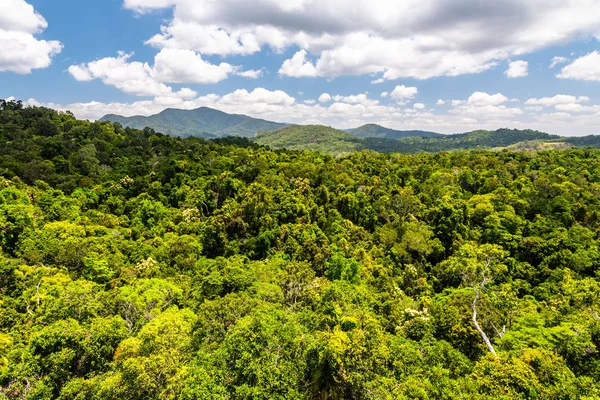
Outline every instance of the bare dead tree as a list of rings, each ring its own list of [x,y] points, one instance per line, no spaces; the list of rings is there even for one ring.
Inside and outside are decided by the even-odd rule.
[[[486,275],[488,267],[489,267],[492,260],[491,258],[487,258],[485,266],[481,273],[482,279],[480,283],[476,288],[476,294],[474,300],[472,304],[472,312],[473,310],[472,320],[475,327],[481,336],[487,347],[490,352],[497,358],[497,354],[491,342],[486,334],[480,326],[477,320],[477,301],[479,300],[481,293],[484,289],[486,284],[488,283],[488,279]]]

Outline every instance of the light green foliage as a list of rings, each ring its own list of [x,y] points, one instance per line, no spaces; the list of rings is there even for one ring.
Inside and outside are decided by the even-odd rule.
[[[384,145],[379,138],[355,138],[337,130],[319,139],[321,127],[290,127],[273,134],[284,142],[292,134],[340,157],[306,151],[270,150],[245,139],[177,139],[146,129],[141,131],[105,122],[77,121],[71,114],[0,101],[0,399],[84,399],[88,400],[197,399],[549,399],[600,398],[600,249],[600,152],[588,148],[534,152],[481,151],[407,155],[349,151],[372,144]],[[450,139],[410,137],[394,141],[412,151],[509,144],[525,139],[555,140],[538,132],[502,130],[494,133],[479,131]],[[474,298],[478,290],[477,321],[498,355],[493,357],[472,320]]]

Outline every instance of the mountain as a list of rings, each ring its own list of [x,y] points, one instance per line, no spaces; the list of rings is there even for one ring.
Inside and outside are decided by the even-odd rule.
[[[229,136],[252,137],[260,130],[276,130],[287,125],[255,118],[244,115],[230,114],[206,107],[202,107],[194,110],[167,109],[159,113],[148,117],[142,116],[125,117],[112,114],[102,117],[100,121],[118,122],[122,125],[137,129],[149,127],[156,131],[174,136],[212,138]]]
[[[415,130],[404,131],[391,129],[375,124],[367,124],[357,128],[344,130],[347,132],[355,136],[363,138],[370,137],[393,139],[399,139],[407,137],[435,137],[444,136],[441,134],[427,131]]]

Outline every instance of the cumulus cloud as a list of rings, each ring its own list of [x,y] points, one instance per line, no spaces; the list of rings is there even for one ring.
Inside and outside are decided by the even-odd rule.
[[[554,95],[556,96],[537,99],[538,98],[533,98],[526,101],[525,103],[528,107],[528,109],[535,110],[533,107],[539,107],[543,110],[543,107],[554,107],[557,111],[573,113],[587,113],[600,111],[600,106],[594,105],[587,106],[582,104],[590,102],[590,98],[586,96],[580,96],[578,97],[570,95]]]
[[[508,107],[502,104],[509,101],[507,97],[500,93],[492,95],[485,92],[475,92],[465,100],[452,100],[451,105],[450,113],[462,116],[466,118],[475,118],[478,120],[486,119],[511,118],[522,115],[523,111],[519,108],[515,107]]]
[[[501,104],[508,101],[508,98],[503,95],[499,93],[493,95],[483,92],[475,92],[468,98],[467,103],[478,106],[497,105]]]
[[[338,95],[331,97],[336,102],[341,102],[351,104],[376,105],[380,103],[378,100],[369,99],[367,94],[363,93],[362,94],[346,96]]]
[[[417,94],[419,90],[415,87],[407,87],[403,85],[399,85],[394,88],[395,89],[391,92],[390,97],[397,100],[406,100],[414,98]]]
[[[306,50],[299,50],[291,59],[285,60],[279,71],[279,75],[294,77],[298,78],[301,77],[312,77],[316,76],[316,69],[314,65],[307,59],[307,54]]]
[[[510,78],[514,78],[525,77],[528,75],[528,61],[519,60],[519,61],[510,62],[508,68],[505,72],[505,75]]]
[[[320,95],[318,99],[319,102],[324,103],[330,102],[332,99],[331,95],[327,93],[324,93]]]
[[[105,84],[114,86],[126,93],[139,96],[180,96],[180,92],[174,93],[172,88],[164,83],[187,83],[208,84],[220,82],[232,74],[237,74],[245,77],[254,78],[259,76],[260,71],[241,71],[238,67],[225,63],[214,65],[202,59],[201,55],[191,50],[177,49],[163,49],[155,56],[154,65],[130,60],[134,54],[121,52],[115,57],[107,57],[91,62],[78,65],[71,65],[67,71],[78,81],[102,80]]]
[[[586,55],[577,59],[570,64],[562,68],[561,72],[556,76],[563,79],[572,79],[590,81],[600,81],[600,52],[594,51]]]
[[[415,103],[413,106],[413,108],[417,110],[421,110],[425,109],[425,104],[421,103]]]
[[[442,99],[438,99],[436,103],[436,105],[444,105],[447,103]]]
[[[249,70],[243,71],[238,73],[239,76],[245,77],[251,79],[257,79],[261,77],[263,75],[264,71],[263,69],[260,69],[256,70]]]
[[[236,71],[235,67],[227,63],[221,63],[217,65],[212,64],[202,59],[201,55],[191,50],[177,49],[162,49],[155,57],[153,68],[151,72],[154,78],[162,82],[181,83],[189,83],[210,84],[220,82]]]
[[[292,106],[295,102],[295,98],[280,90],[271,91],[263,88],[257,88],[250,92],[244,89],[239,89],[222,97],[220,103],[226,105],[235,105],[258,104],[276,105],[283,106]]]
[[[577,96],[559,94],[552,97],[537,98],[533,98],[529,99],[525,102],[526,105],[537,106],[535,105],[546,106],[553,106],[569,104],[580,103],[584,103],[590,101],[590,98],[586,96],[582,96],[576,97]]]
[[[48,25],[44,17],[37,12],[32,5],[23,0],[1,0],[0,5],[0,72],[9,71],[21,74],[29,74],[34,69],[40,69],[49,67],[54,56],[62,51],[63,46],[59,41],[51,40],[39,40],[34,36],[45,30]]]
[[[581,113],[582,112],[595,112],[600,111],[600,106],[596,105],[589,106],[585,106],[579,103],[570,103],[568,104],[560,104],[555,106],[556,109],[560,111],[573,112]]]
[[[102,80],[105,84],[114,86],[126,93],[141,96],[162,96],[171,94],[173,92],[172,88],[156,80],[153,76],[153,70],[147,63],[135,62],[128,62],[133,55],[120,52],[118,57],[108,57],[85,64],[77,65],[73,65],[68,68],[68,72],[78,81],[90,81],[96,79]]]
[[[264,45],[278,52],[283,50],[288,44],[289,40],[282,31],[273,27],[260,25],[243,30],[237,29],[228,31],[215,25],[207,25],[183,20],[176,18],[167,26],[161,26],[161,32],[148,40],[145,43],[158,48],[171,48],[190,49],[204,54],[225,56],[230,55],[249,55],[259,52]]]
[[[276,0],[224,0],[199,2],[195,0],[124,0],[124,6],[137,12],[145,12],[155,9],[173,8],[173,16],[148,43],[159,48],[178,48],[194,50],[204,54],[252,54],[268,47],[278,52],[295,45],[308,53],[289,60],[282,72],[290,72],[290,76],[313,76],[334,77],[342,75],[381,74],[374,82],[407,77],[422,79],[438,76],[453,76],[484,71],[494,67],[500,61],[571,40],[598,34],[597,1],[502,0],[485,4],[477,0],[454,2],[439,0],[400,2],[393,0],[345,0],[314,1],[296,0],[283,2]]]

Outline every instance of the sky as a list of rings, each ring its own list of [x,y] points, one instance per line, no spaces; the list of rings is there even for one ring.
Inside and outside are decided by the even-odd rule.
[[[0,0],[0,98],[22,100],[28,104],[72,111],[79,118],[95,120],[110,112],[127,116],[154,114],[168,108],[191,109],[204,106],[285,123],[322,124],[348,129],[372,122],[394,129],[418,129],[446,133],[502,128],[535,129],[568,136],[600,134],[600,0],[403,0]]]

